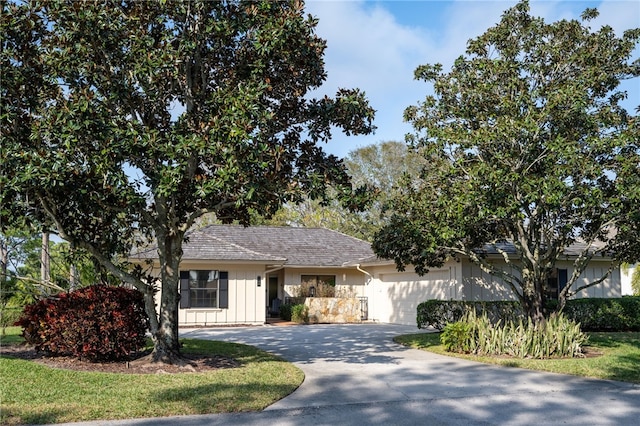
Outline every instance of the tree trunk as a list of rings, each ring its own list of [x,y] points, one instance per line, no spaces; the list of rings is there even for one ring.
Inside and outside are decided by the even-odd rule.
[[[72,291],[76,290],[78,285],[77,278],[77,270],[76,265],[72,263],[70,266],[69,275],[69,287],[70,291]]]
[[[163,363],[184,366],[190,364],[181,356],[179,346],[177,322],[175,323],[175,327],[164,318],[162,314],[163,307],[159,313],[156,308],[155,297],[156,290],[150,285],[144,293],[145,309],[150,319],[150,332],[154,347],[152,353],[147,357],[138,361],[143,364],[146,363]],[[163,282],[160,289],[164,294],[165,285]]]
[[[536,324],[543,322],[545,318],[544,316],[543,295],[544,286],[540,279],[530,279],[532,280],[522,282],[525,287],[523,292],[522,305],[526,315]]]
[[[4,286],[5,282],[7,278],[8,260],[8,245],[2,236],[0,236],[0,286]]]
[[[42,232],[41,257],[41,283],[50,283],[50,267],[49,244],[49,232]]]
[[[76,290],[78,286],[78,274],[77,269],[75,263],[71,262],[69,269],[69,290],[72,291]],[[74,251],[73,243],[70,244],[71,259],[74,259],[75,249]]]
[[[533,295],[535,296],[526,300],[523,307],[528,317],[536,324],[540,323],[545,320],[543,309],[543,305],[541,297],[538,295]]]
[[[182,252],[182,233],[158,237],[158,251],[160,263],[160,270],[161,290],[159,308],[154,328],[153,322],[151,331],[154,344],[154,349],[150,361],[184,365],[188,363],[181,357],[178,328],[179,268]],[[147,297],[146,303],[150,303]]]

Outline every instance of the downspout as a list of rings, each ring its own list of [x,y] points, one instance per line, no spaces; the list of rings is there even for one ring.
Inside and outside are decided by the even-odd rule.
[[[365,270],[361,268],[360,264],[355,264],[357,270],[370,278],[370,282],[373,278],[373,277],[370,273]],[[372,319],[369,315],[369,311],[370,313],[372,309],[373,308],[368,306],[369,301],[367,299],[367,315],[368,319],[375,321],[376,320]],[[372,303],[374,298],[375,297],[370,297]],[[366,282],[365,285],[368,285],[368,282]]]
[[[372,279],[373,279],[373,276],[368,272],[360,267],[360,264],[357,264],[355,265],[357,270],[368,276]]]
[[[277,271],[283,268],[284,267],[284,263],[279,266],[265,271],[262,273],[265,275],[265,279],[267,274]]]

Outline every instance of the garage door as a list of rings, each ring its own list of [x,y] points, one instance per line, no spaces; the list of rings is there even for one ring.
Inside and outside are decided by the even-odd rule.
[[[416,314],[418,304],[429,299],[437,299],[448,300],[456,297],[455,281],[451,279],[451,271],[447,270],[431,270],[427,275],[420,277],[410,273],[397,273],[381,274],[376,282],[372,299],[369,304],[370,317],[383,322],[410,325],[416,325]]]

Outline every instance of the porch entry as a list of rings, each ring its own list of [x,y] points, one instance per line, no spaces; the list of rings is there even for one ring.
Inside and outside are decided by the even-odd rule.
[[[278,299],[278,276],[268,276],[267,294],[267,298],[268,304],[267,309],[268,317],[279,317],[279,305],[276,301],[274,304],[274,300]]]

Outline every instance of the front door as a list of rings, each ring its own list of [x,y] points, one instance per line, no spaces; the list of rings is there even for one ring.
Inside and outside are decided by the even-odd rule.
[[[274,305],[273,301],[278,298],[278,276],[269,276],[268,283],[268,304],[270,316],[278,316],[280,312],[270,312]]]

